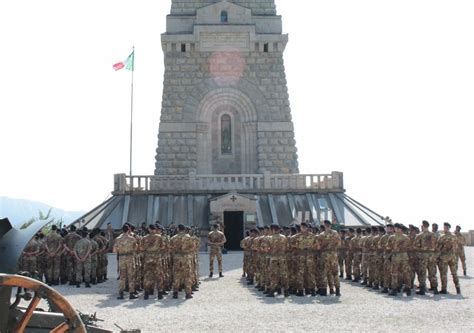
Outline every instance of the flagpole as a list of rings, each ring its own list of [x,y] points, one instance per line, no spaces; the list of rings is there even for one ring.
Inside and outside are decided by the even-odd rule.
[[[130,171],[129,176],[130,174],[130,180],[131,190],[133,189],[132,168],[133,145],[133,109],[134,101],[133,103],[134,91],[134,58],[135,56],[134,51],[134,47],[133,45],[132,50],[133,57],[132,61],[131,80],[131,102],[130,123]]]

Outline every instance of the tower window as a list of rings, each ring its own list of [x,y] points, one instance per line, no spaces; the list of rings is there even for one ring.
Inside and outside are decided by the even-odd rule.
[[[186,44],[182,43],[184,44],[181,44],[181,52],[186,52]]]
[[[264,52],[269,52],[269,45],[270,44],[266,43],[264,45]]]
[[[224,11],[221,12],[221,16],[220,19],[221,23],[227,23],[228,21],[228,12],[224,10]]]
[[[231,117],[226,114],[221,117],[221,153],[224,154],[232,154],[232,134]]]

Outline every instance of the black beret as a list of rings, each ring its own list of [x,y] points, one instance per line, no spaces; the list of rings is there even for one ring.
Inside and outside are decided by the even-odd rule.
[[[362,229],[361,228],[357,228],[356,231],[359,235],[360,234],[362,233]]]
[[[451,225],[447,222],[445,222],[444,225],[445,226],[449,228],[451,228]]]
[[[427,228],[428,226],[429,228],[430,224],[428,221],[424,220],[423,219],[422,224],[423,226]]]
[[[302,226],[309,227],[308,223],[304,222],[303,222],[299,225]]]
[[[325,225],[331,226],[333,224],[328,220],[324,220],[323,224],[324,222],[324,226]]]
[[[384,232],[385,230],[386,229],[382,226],[379,226],[378,228],[380,232]]]
[[[371,227],[366,227],[365,230],[368,234],[369,233],[371,232]]]
[[[456,229],[461,230],[461,226],[459,224],[458,226],[457,224]]]
[[[393,228],[394,228],[394,225],[392,224],[387,224],[386,227]]]
[[[156,230],[156,229],[155,225],[150,225],[149,228],[151,230]]]
[[[341,233],[345,233],[348,231],[345,229],[341,229],[340,231]]]
[[[273,224],[270,226],[271,230],[280,230],[280,226],[275,224]]]
[[[349,228],[348,231],[350,232],[354,232],[355,231],[354,228]]]

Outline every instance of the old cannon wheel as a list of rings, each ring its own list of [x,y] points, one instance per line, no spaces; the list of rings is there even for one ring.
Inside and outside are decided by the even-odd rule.
[[[46,299],[58,309],[65,316],[65,321],[50,331],[52,333],[72,332],[77,333],[86,333],[85,327],[80,317],[65,298],[55,290],[41,282],[27,277],[16,275],[0,274],[0,286],[15,287],[19,287],[27,289],[30,291],[34,292],[34,296],[20,321],[17,324],[13,331],[14,332],[24,332],[28,323],[32,317],[34,311],[42,299]]]

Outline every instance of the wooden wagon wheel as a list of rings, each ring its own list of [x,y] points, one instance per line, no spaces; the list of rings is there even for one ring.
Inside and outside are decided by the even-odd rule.
[[[34,296],[20,321],[18,323],[12,332],[21,333],[25,331],[28,323],[32,317],[34,311],[42,299],[46,299],[58,309],[65,316],[65,321],[50,331],[50,333],[62,333],[67,332],[82,333],[86,333],[85,327],[80,317],[63,296],[53,289],[41,282],[27,277],[16,275],[0,274],[0,286],[27,288],[30,291],[34,292]]]

